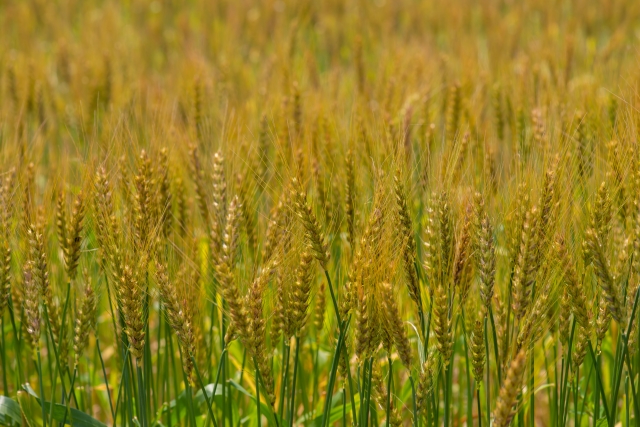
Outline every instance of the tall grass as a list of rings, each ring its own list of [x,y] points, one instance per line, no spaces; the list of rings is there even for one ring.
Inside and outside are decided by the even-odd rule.
[[[640,157],[636,51],[640,5],[632,1],[499,2],[482,0],[366,2],[224,1],[7,1],[0,3],[0,305],[0,425],[222,426],[520,426],[635,426],[639,421]]]

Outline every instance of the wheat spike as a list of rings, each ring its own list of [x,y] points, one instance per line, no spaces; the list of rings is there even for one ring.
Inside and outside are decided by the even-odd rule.
[[[617,285],[614,280],[610,271],[609,264],[605,256],[606,241],[608,236],[609,224],[611,213],[609,197],[606,184],[603,182],[599,189],[590,227],[586,231],[583,245],[588,258],[593,264],[595,272],[598,278],[598,283],[603,292],[603,296],[607,303],[607,308],[614,320],[620,323],[624,323],[624,312],[622,302]]]
[[[486,358],[486,352],[484,338],[484,323],[485,315],[482,311],[478,316],[474,323],[474,327],[471,336],[470,345],[471,357],[472,359],[473,375],[476,382],[476,387],[479,388],[482,381],[483,381],[484,369]]]
[[[302,188],[297,178],[293,178],[293,200],[296,214],[304,227],[305,231],[305,236],[306,242],[312,251],[314,256],[318,261],[323,269],[326,269],[329,259],[328,244],[321,231],[321,229],[316,217],[308,203],[306,193]]]
[[[474,235],[473,248],[475,261],[480,280],[480,292],[481,300],[487,310],[490,306],[493,295],[495,279],[495,263],[496,265],[495,249],[493,241],[493,229],[485,209],[484,199],[481,194],[476,193],[474,207]]]
[[[117,295],[120,301],[125,325],[125,332],[129,341],[131,354],[137,359],[141,361],[142,357],[145,339],[145,332],[144,317],[142,308],[143,304],[143,293],[136,274],[131,266],[125,265],[122,271],[122,275],[119,281],[116,285]]]
[[[493,425],[497,427],[508,427],[515,414],[515,407],[517,403],[518,395],[521,393],[523,377],[525,367],[526,353],[522,349],[512,361],[506,377],[500,389],[498,400],[493,413],[494,421]]]
[[[78,367],[80,357],[88,344],[90,332],[95,328],[97,313],[97,307],[98,301],[97,296],[92,286],[91,282],[88,279],[84,289],[84,296],[80,307],[77,313],[74,332],[73,345],[75,356],[75,367]]]
[[[453,342],[452,342],[451,319],[449,316],[449,301],[445,287],[441,285],[435,287],[433,302],[433,330],[436,337],[436,346],[445,366],[449,364],[452,351]]]
[[[407,336],[393,292],[391,285],[388,283],[383,283],[380,288],[381,290],[382,305],[384,310],[383,313],[385,320],[384,329],[387,329],[388,333],[392,338],[401,360],[405,367],[410,368],[412,364],[412,356],[410,344]],[[388,352],[391,349],[387,348]]]
[[[419,310],[422,310],[422,301],[421,292],[416,270],[416,246],[413,227],[403,185],[398,174],[394,175],[394,191],[396,200],[398,223],[402,240],[403,266],[409,294]]]
[[[180,346],[184,354],[183,361],[183,368],[187,377],[192,385],[196,384],[196,376],[192,357],[196,357],[196,346],[193,328],[193,321],[188,310],[184,309],[185,301],[180,301],[175,284],[169,278],[165,266],[157,261],[156,266],[156,278],[161,301],[166,314],[167,321],[172,329],[176,334]]]

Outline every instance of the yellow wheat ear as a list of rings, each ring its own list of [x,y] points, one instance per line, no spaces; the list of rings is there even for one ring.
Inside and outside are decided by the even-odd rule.
[[[39,343],[41,327],[41,313],[40,309],[41,293],[37,282],[34,276],[33,265],[32,261],[28,261],[24,270],[24,288],[25,298],[23,304],[25,313],[26,327],[30,345],[34,352],[39,347]]]
[[[515,415],[515,408],[518,397],[522,389],[522,384],[524,371],[526,364],[526,354],[524,350],[520,350],[511,363],[505,380],[501,387],[497,403],[493,413],[494,421],[493,425],[497,427],[506,427],[510,425],[511,421]]]
[[[136,274],[130,265],[125,264],[119,282],[115,284],[117,295],[121,304],[123,317],[125,326],[124,330],[128,338],[130,347],[130,351],[133,356],[140,361],[142,360],[145,338],[145,328],[143,312],[143,294],[142,289]]]
[[[185,373],[189,381],[192,385],[196,385],[196,376],[192,359],[196,354],[196,345],[193,327],[193,319],[189,318],[188,313],[191,311],[183,309],[184,301],[180,301],[175,283],[169,279],[165,266],[157,261],[156,266],[156,279],[160,295],[160,299],[165,311],[168,323],[178,338],[178,342],[185,356],[182,360]]]
[[[480,193],[476,193],[474,197],[474,232],[473,249],[476,266],[480,280],[480,296],[484,307],[488,310],[491,304],[494,290],[496,263],[495,249],[493,241],[493,229],[488,215],[486,211],[484,199]]]
[[[381,292],[382,304],[384,311],[383,315],[385,319],[384,328],[388,329],[388,334],[392,337],[394,345],[398,352],[401,360],[405,367],[411,369],[413,355],[412,354],[411,347],[406,332],[392,289],[391,285],[384,282],[381,286]]]
[[[402,243],[403,267],[410,297],[416,305],[419,311],[422,311],[422,299],[421,292],[416,270],[416,245],[411,217],[406,198],[404,187],[398,173],[394,177],[394,190],[397,208],[397,212],[398,224],[402,238]]]
[[[75,356],[75,367],[78,367],[80,357],[88,345],[90,332],[94,329],[96,321],[98,299],[90,280],[87,280],[84,289],[84,293],[81,306],[78,310],[74,332],[73,345]]]
[[[293,199],[295,212],[305,229],[305,239],[313,253],[314,257],[318,260],[322,268],[326,270],[329,258],[328,244],[321,230],[320,224],[307,201],[307,195],[297,178],[293,178]]]
[[[607,309],[615,321],[621,324],[625,323],[624,317],[625,313],[619,289],[612,276],[609,265],[605,254],[612,215],[608,189],[604,181],[599,188],[590,226],[585,232],[584,251],[587,258],[593,264],[595,272],[598,278],[598,283],[602,291],[602,295],[606,302]]]
[[[79,193],[74,203],[67,229],[64,235],[66,239],[63,250],[67,272],[70,280],[74,280],[76,276],[78,264],[80,256],[80,252],[82,241],[82,236],[85,213],[85,198],[82,193]]]

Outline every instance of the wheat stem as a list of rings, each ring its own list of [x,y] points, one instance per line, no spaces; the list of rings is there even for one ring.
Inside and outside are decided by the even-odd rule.
[[[290,416],[289,423],[290,427],[294,426],[295,407],[296,385],[298,369],[299,356],[300,338],[296,334],[295,339],[295,351],[294,358],[293,375],[291,391],[291,397],[289,406],[290,410]]]
[[[42,371],[42,366],[41,359],[40,350],[39,347],[36,351],[37,358],[36,363],[36,369],[38,374],[39,384],[40,395],[41,401],[42,419],[43,427],[46,427],[47,423],[45,404],[44,387]]]

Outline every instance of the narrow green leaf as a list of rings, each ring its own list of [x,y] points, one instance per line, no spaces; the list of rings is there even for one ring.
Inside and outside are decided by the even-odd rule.
[[[69,408],[69,414],[66,418],[66,425],[70,425],[73,427],[106,427],[106,425],[87,414],[74,408]],[[53,404],[53,419],[62,423],[65,418],[66,406],[59,404]],[[28,383],[23,385],[23,389],[41,405],[42,403],[38,396]],[[45,413],[48,415],[51,408],[51,402],[44,401]],[[21,407],[24,407],[21,400]]]
[[[276,425],[276,423],[272,413],[272,409],[266,405],[262,402],[260,402],[261,409],[262,415],[266,417],[268,421],[269,425]],[[233,380],[228,380],[229,384],[240,392],[251,398],[251,399],[255,401],[256,397],[250,393],[239,384]]]
[[[19,404],[15,401],[5,396],[0,395],[0,425],[7,426],[11,427],[15,425],[20,426],[21,424],[21,418],[22,418]]]
[[[351,410],[351,402],[345,405],[341,404],[336,404],[331,407],[328,418],[328,424],[331,425],[341,420],[344,408],[348,414]],[[343,391],[341,390],[332,395],[332,402],[342,402],[342,397]],[[321,427],[323,415],[321,414],[315,418],[314,418],[311,425],[315,427]],[[306,422],[311,418],[313,414],[308,413],[298,420],[298,424],[304,425],[303,422]],[[354,396],[355,405],[355,411],[358,411],[360,407],[360,400],[359,395]]]

